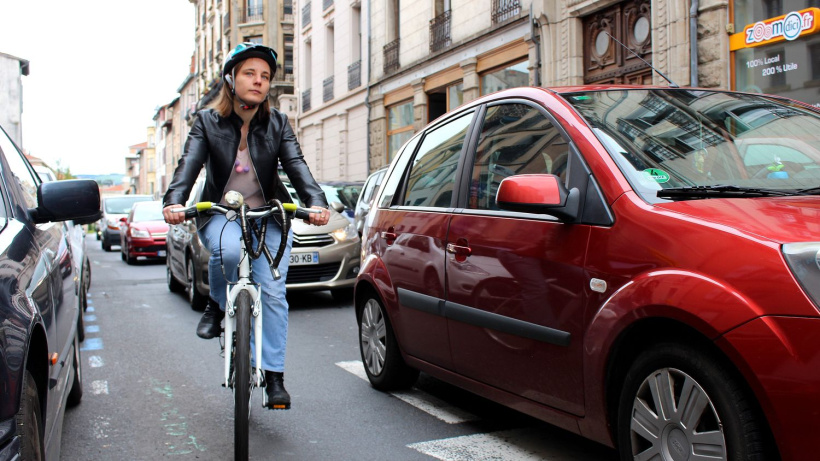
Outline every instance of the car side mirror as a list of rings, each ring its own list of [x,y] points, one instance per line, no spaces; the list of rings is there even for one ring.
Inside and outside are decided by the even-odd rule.
[[[511,211],[544,214],[554,216],[562,220],[571,222],[577,220],[580,207],[580,192],[576,187],[568,191],[556,175],[546,174],[535,174],[531,175],[517,175],[508,177],[502,180],[497,191],[496,200],[497,205],[502,209]]]
[[[37,207],[29,210],[31,217],[36,223],[40,223],[72,220],[90,222],[99,218],[101,214],[100,207],[100,196],[99,187],[94,180],[78,180],[64,180],[41,183],[37,189]]]
[[[341,213],[345,210],[345,206],[340,202],[335,201],[330,203],[330,207],[339,213]]]
[[[127,221],[127,217],[121,217],[119,220],[120,223],[126,223]]]

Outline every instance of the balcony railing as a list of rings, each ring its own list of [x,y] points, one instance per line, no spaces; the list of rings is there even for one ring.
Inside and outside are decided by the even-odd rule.
[[[334,0],[323,0],[323,11],[324,11],[330,8],[334,4]]]
[[[323,102],[328,102],[334,98],[334,76],[331,76],[323,81]]]
[[[308,89],[302,92],[302,112],[306,112],[311,110],[311,89]]]
[[[348,90],[353,90],[361,85],[361,59],[348,66]]]
[[[500,23],[517,16],[520,12],[520,0],[492,0],[491,18],[493,23]]]
[[[389,73],[395,71],[399,69],[399,51],[400,39],[397,38],[383,47],[384,53],[384,72]]]
[[[245,17],[245,22],[260,22],[264,20],[263,7],[261,4],[255,4],[247,6]]]
[[[448,10],[441,14],[430,20],[430,52],[436,52],[448,47],[451,43],[450,29],[451,21],[451,11]]]
[[[311,22],[311,2],[307,2],[303,8],[302,9],[302,26],[303,28],[308,26]]]

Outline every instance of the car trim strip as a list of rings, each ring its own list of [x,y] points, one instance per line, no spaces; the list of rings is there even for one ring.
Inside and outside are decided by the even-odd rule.
[[[444,300],[417,292],[399,288],[397,292],[400,304],[403,306],[449,319],[479,327],[492,329],[497,331],[552,344],[565,347],[569,347],[571,340],[571,334],[565,331],[531,323]]]

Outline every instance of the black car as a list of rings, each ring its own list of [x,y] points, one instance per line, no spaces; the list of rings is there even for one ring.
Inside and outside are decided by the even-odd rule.
[[[72,180],[41,183],[31,166],[2,129],[0,129],[0,269],[0,386],[3,390],[3,398],[0,404],[0,460],[59,459],[63,419],[66,406],[77,405],[82,397],[81,364],[79,345],[82,328],[81,309],[85,288],[67,227],[59,221],[74,220],[87,224],[99,218],[99,188],[93,180]]]

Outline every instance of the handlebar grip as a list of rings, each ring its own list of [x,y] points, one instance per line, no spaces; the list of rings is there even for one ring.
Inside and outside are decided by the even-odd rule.
[[[311,213],[301,208],[297,208],[294,212],[294,216],[297,218],[306,220],[309,219]]]
[[[197,217],[199,213],[197,209],[193,208],[185,211],[185,218],[187,219],[191,219]]]

